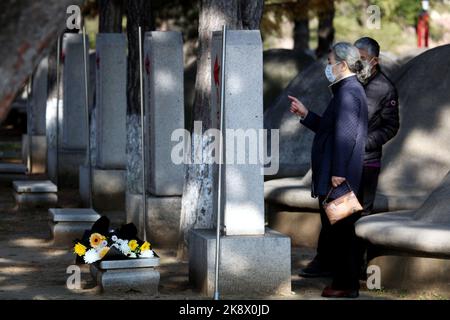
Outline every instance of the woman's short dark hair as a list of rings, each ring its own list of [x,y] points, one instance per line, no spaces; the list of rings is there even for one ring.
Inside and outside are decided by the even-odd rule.
[[[379,57],[380,51],[380,46],[378,42],[372,38],[368,37],[363,37],[356,41],[354,45],[359,49],[362,49],[367,51],[370,56],[375,57]]]

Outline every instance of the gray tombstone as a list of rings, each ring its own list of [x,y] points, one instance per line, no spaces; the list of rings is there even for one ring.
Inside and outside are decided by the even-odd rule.
[[[221,240],[221,256],[219,286],[222,294],[289,294],[291,289],[291,263],[290,238],[282,234],[264,227],[263,167],[254,153],[262,143],[250,139],[258,139],[258,133],[263,127],[263,84],[262,43],[259,31],[233,31],[227,33],[225,84],[224,124],[225,128],[225,164],[222,169],[224,176],[222,194],[225,234]],[[189,236],[189,277],[191,282],[205,294],[212,295],[214,287],[215,230],[191,230]],[[221,63],[222,32],[213,32],[211,59],[211,110],[217,125],[220,114],[220,75],[223,70]],[[244,155],[245,161],[239,160],[239,154]],[[247,136],[248,140],[245,144],[242,138]],[[232,135],[233,129],[241,132]],[[237,144],[230,143],[234,140]]]
[[[172,132],[177,129],[184,129],[183,43],[181,32],[150,32],[145,34],[144,43],[144,98],[145,103],[147,143],[146,148],[146,167],[148,171],[147,190],[147,218],[146,233],[150,241],[160,247],[176,247],[178,239],[178,233],[181,209],[181,197],[184,180],[184,164],[174,164],[171,158],[172,148],[174,144],[171,140]],[[136,224],[142,236],[144,227],[142,213],[142,195],[138,193],[141,189],[140,184],[140,170],[129,170],[128,175],[128,183],[133,182],[133,185],[129,186],[126,198],[127,220]],[[129,155],[133,167],[138,167],[140,160],[136,154]],[[129,137],[140,136],[140,134],[130,134]]]
[[[96,160],[99,167],[106,169],[124,169],[126,161],[125,147],[126,141],[126,74],[127,70],[126,47],[127,46],[125,34],[119,34],[110,33],[106,34],[98,34],[96,43],[97,55],[96,61],[97,69],[96,96],[96,105],[97,109],[96,122],[97,155]]]
[[[126,80],[127,76],[126,39],[125,34],[106,33],[97,35],[95,67],[96,71],[96,105],[91,114],[91,177],[88,163],[79,167],[79,187],[81,197],[85,205],[89,205],[89,200],[92,195],[92,204],[95,209],[110,211],[124,210],[125,204],[125,191],[126,177],[125,173],[126,161]],[[92,193],[89,193],[91,184]]]
[[[184,98],[183,79],[184,75],[183,56],[183,40],[180,32],[148,32],[144,40],[145,84],[145,93],[146,111],[148,122],[148,149],[149,189],[150,193],[159,196],[182,195],[184,172],[184,166],[175,164],[171,160],[171,154],[172,148],[171,135],[174,130],[184,128]]]
[[[48,57],[44,57],[39,63],[33,75],[31,90],[31,94],[27,108],[27,134],[23,136],[23,145],[24,147],[23,160],[27,165],[29,173],[44,173],[46,170],[47,144],[46,133],[46,107],[48,92]]]
[[[224,201],[224,222],[227,235],[260,235],[265,233],[263,176],[261,172],[261,164],[258,157],[259,131],[263,129],[263,67],[261,38],[258,31],[241,32],[229,31],[227,39],[225,86],[224,127],[224,149],[225,155],[223,192],[225,196]],[[212,110],[220,110],[220,78],[216,70],[221,70],[221,53],[222,37],[221,32],[213,33],[211,58],[212,62],[212,92],[211,96]],[[243,163],[239,163],[239,153],[245,155]]]
[[[63,37],[63,49],[62,53],[64,58],[63,87],[63,102],[62,115],[63,119],[62,132],[62,148],[84,150],[86,146],[87,125],[85,111],[85,84],[84,71],[83,48],[83,36],[79,34],[66,33]]]

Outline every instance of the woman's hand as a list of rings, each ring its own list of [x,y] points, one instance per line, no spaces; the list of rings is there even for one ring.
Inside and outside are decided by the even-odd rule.
[[[338,177],[334,176],[331,179],[332,185],[335,189],[336,188],[344,182],[346,181],[346,178],[342,177]]]
[[[288,95],[288,97],[291,101],[291,103],[290,112],[291,112],[298,115],[303,118],[305,118],[306,117],[308,113],[308,109],[296,98],[292,96]]]

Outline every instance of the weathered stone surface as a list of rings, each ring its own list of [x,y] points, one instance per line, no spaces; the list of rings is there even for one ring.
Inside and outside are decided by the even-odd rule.
[[[28,172],[35,174],[45,173],[47,165],[47,137],[44,135],[22,135],[23,143],[23,153],[24,163],[28,163]]]
[[[24,164],[10,163],[0,163],[0,172],[3,173],[26,173],[26,167]]]
[[[63,46],[62,53],[64,57],[63,83],[62,130],[62,147],[72,149],[82,149],[86,148],[87,122],[85,108],[85,99],[84,95],[85,89],[83,54],[88,54],[83,52],[83,36],[79,34],[66,33],[63,37]]]
[[[84,150],[66,149],[59,149],[59,151],[56,158],[52,158],[51,161],[57,161],[57,167],[55,162],[50,162],[49,158],[49,165],[55,166],[55,168],[58,168],[58,186],[61,187],[79,188],[79,165],[85,162],[86,155]]]
[[[440,186],[434,190],[420,208],[414,211],[404,211],[379,214],[363,218],[358,221],[356,225],[356,229],[357,235],[367,240],[373,245],[396,249],[402,251],[419,253],[424,254],[424,253],[439,257],[450,257],[450,208],[448,200],[450,195],[450,172],[442,181]]]
[[[51,221],[49,221],[53,245],[58,246],[72,247],[75,239],[81,239],[85,231],[86,230],[90,230],[94,222],[79,221],[75,221],[59,222],[55,223]]]
[[[291,294],[291,257],[290,253],[291,245],[289,237],[283,235],[277,232],[267,229],[265,235],[253,236],[226,236],[221,238],[220,280],[219,284],[221,294],[225,295],[230,294]],[[206,295],[212,296],[214,292],[215,248],[216,235],[214,230],[191,230],[190,235],[189,246],[189,280]]]
[[[159,272],[152,267],[146,268],[109,269],[100,269],[97,265],[93,264],[90,267],[91,273],[99,286],[100,286],[103,292],[114,293],[123,293],[131,290],[135,290],[148,295],[157,295],[160,277]]]
[[[126,160],[125,148],[126,142],[126,74],[127,70],[126,53],[126,38],[124,34],[106,33],[108,34],[98,34],[96,44],[97,53],[96,100],[96,115],[95,119],[96,123],[96,164],[103,169],[124,169]]]
[[[112,210],[117,211],[123,211],[125,207],[126,171],[124,170],[106,170],[93,167],[92,170],[92,204],[95,209],[103,211],[108,211]],[[89,170],[87,166],[80,166],[79,173],[79,192],[84,205],[89,205]]]
[[[450,296],[450,259],[440,259],[425,257],[417,257],[406,255],[403,253],[396,253],[391,252],[388,254],[379,256],[370,261],[370,265],[376,266],[380,268],[380,283],[382,288],[394,290],[406,290],[409,292],[417,292],[422,294],[425,292],[431,292],[443,295],[447,300]]]
[[[50,208],[49,211],[50,219],[54,222],[94,222],[98,220],[100,216],[95,210],[88,208],[66,208],[62,209],[58,208]]]
[[[15,192],[14,194],[16,202],[19,207],[47,207],[56,206],[58,198],[56,193],[47,193],[43,192],[39,193],[19,193]]]
[[[145,84],[147,125],[149,129],[148,136],[148,185],[150,193],[159,196],[166,196],[181,195],[183,190],[184,176],[184,164],[175,164],[171,158],[173,144],[171,137],[173,131],[184,128],[184,103],[183,70],[183,40],[180,32],[148,32],[144,38],[145,72],[144,82]]]
[[[46,116],[46,126],[47,148],[47,164],[46,168],[47,174],[50,180],[56,183],[57,181],[57,143],[58,125],[57,116],[58,114],[61,121],[62,119],[61,115],[57,112],[58,104],[57,98],[52,98],[47,101]],[[60,99],[59,103],[61,106],[64,100]],[[61,123],[59,125],[61,128]],[[26,146],[23,147],[26,148]]]
[[[178,242],[181,210],[181,197],[174,196],[172,197],[165,197],[147,196],[147,227],[146,231],[148,240],[156,247],[176,247]],[[127,207],[127,222],[133,222],[138,228],[140,236],[142,237],[143,233],[142,199],[142,195],[127,193],[126,199]]]
[[[31,181],[24,180],[20,181],[13,181],[13,187],[16,192],[21,193],[56,193],[57,191],[57,187],[55,184],[48,180],[37,180]]]
[[[142,154],[141,131],[141,120],[139,115],[133,114],[127,114],[127,122],[126,126],[127,130],[127,142],[126,149],[127,161],[126,174],[127,192],[139,194],[142,193],[142,168]]]
[[[262,43],[259,31],[237,31],[231,30],[227,34],[225,77],[224,138],[224,151],[225,155],[223,191],[223,210],[225,230],[227,235],[259,235],[265,233],[264,218],[263,175],[261,171],[262,165],[258,156],[258,132],[263,129],[263,80]],[[220,73],[224,69],[221,65],[222,47],[222,32],[214,32],[212,40],[211,63],[211,84],[212,88],[211,101],[212,114],[220,114]],[[248,136],[251,141],[247,143],[239,143]],[[235,135],[231,131],[235,129]]]
[[[159,257],[154,257],[152,258],[140,258],[136,259],[118,260],[104,260],[99,262],[99,268],[104,270],[117,269],[124,269],[143,268],[154,267],[159,266],[160,262]]]
[[[46,121],[45,116],[47,99],[48,91],[48,57],[44,57],[39,63],[33,76],[32,86],[31,101],[31,112],[28,114],[29,128],[28,134],[41,136],[46,134]]]
[[[290,237],[292,246],[315,248],[317,247],[319,234],[321,229],[321,221],[319,213],[305,210],[288,208],[271,204],[266,205],[266,212],[268,216],[268,227],[285,235]]]

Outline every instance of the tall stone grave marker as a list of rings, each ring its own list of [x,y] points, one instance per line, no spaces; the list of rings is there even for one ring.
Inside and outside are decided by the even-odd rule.
[[[127,66],[126,51],[126,34],[105,33],[97,35],[96,46],[96,103],[93,127],[95,131],[95,148],[91,148],[92,182],[92,196],[93,208],[101,210],[123,210],[125,206],[126,152],[126,80]],[[80,193],[85,204],[89,204],[89,168],[86,164],[80,167]]]
[[[181,197],[184,179],[184,164],[174,164],[171,157],[173,143],[171,137],[174,130],[184,128],[183,57],[183,44],[181,32],[147,32],[144,39],[144,84],[147,143],[146,150],[147,170],[148,174],[147,183],[147,235],[150,241],[160,246],[175,246],[177,242],[181,208]],[[127,193],[127,220],[137,224],[142,233],[142,195]]]
[[[258,141],[259,133],[263,126],[263,78],[262,43],[259,31],[228,31],[226,50],[224,121],[224,147],[223,184],[222,188],[223,218],[225,234],[221,237],[220,274],[219,286],[221,294],[290,294],[291,281],[290,238],[279,233],[265,228],[264,217],[263,174],[263,166],[258,157],[258,148],[262,148],[263,141]],[[206,294],[212,296],[214,290],[215,250],[215,230],[192,230],[189,239],[189,276],[191,281]],[[212,38],[211,63],[211,89],[212,115],[220,118],[220,93],[222,65],[222,32],[214,32]]]

